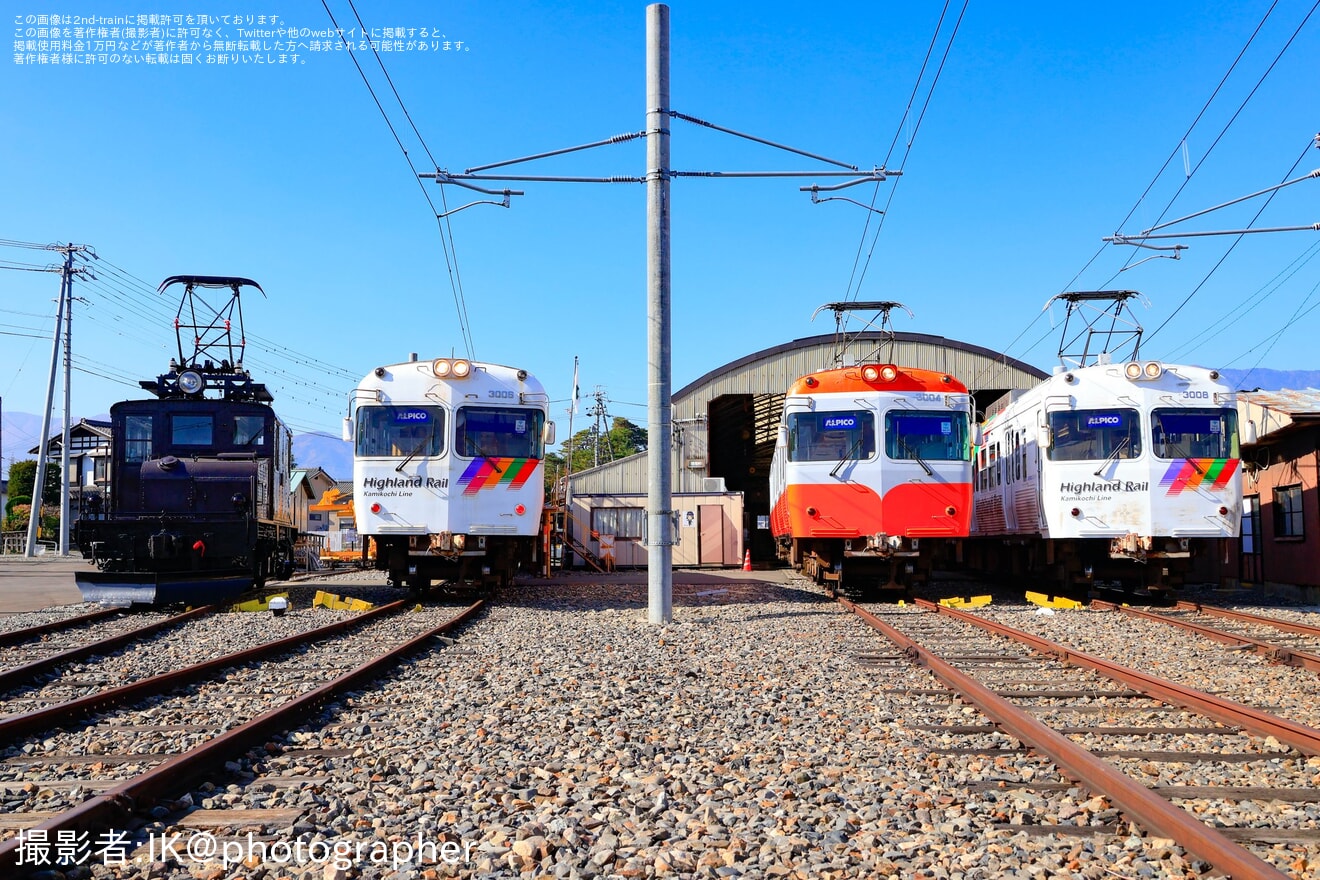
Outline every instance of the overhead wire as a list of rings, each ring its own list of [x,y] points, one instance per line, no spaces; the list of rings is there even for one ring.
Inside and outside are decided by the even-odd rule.
[[[1146,343],[1159,333],[1187,304],[1205,285],[1241,242],[1245,238],[1245,233],[1239,233],[1218,260],[1165,320],[1151,333],[1145,337]],[[1252,228],[1277,194],[1278,189],[1268,195],[1264,202],[1252,217],[1246,228]],[[1283,176],[1286,181],[1295,171],[1312,147],[1313,140],[1308,139],[1307,145],[1299,155],[1288,173]]]
[[[437,226],[440,232],[442,247],[451,283],[454,290],[455,300],[461,332],[469,358],[475,358],[474,348],[466,316],[465,303],[460,297],[458,288],[455,281],[454,266],[450,259],[450,246],[452,242],[446,243],[445,239],[444,226],[440,218],[440,213],[436,208],[425,185],[420,177],[409,153],[364,71],[358,62],[355,53],[348,44],[326,0],[322,0],[322,5],[348,51],[347,53],[368,91],[413,174],[413,177],[436,218]],[[383,71],[384,67],[377,53],[376,57]],[[396,99],[399,97],[396,89],[395,93]],[[360,16],[358,25],[362,26]],[[404,105],[399,98],[400,106]],[[409,116],[404,108],[405,116]],[[353,14],[357,15],[355,7]],[[371,50],[375,51],[374,44]]]
[[[900,165],[905,166],[909,157],[918,132],[945,66],[969,4],[970,0],[964,0],[963,6],[954,25],[916,121],[907,140]],[[898,177],[891,188],[872,237],[860,274],[856,273],[856,262],[854,262],[855,288],[850,274],[849,287],[844,301],[854,301],[860,294],[861,287],[874,254],[878,239],[902,178]],[[911,104],[919,88],[946,17],[950,1],[946,0],[913,90],[912,96],[900,122],[884,162],[887,168],[895,146],[910,115]],[[859,245],[865,242],[866,232],[869,228],[871,211],[869,209]],[[872,197],[871,206],[873,210],[879,194],[878,183]]]
[[[1116,228],[1120,229],[1129,222],[1182,150],[1183,146],[1194,131],[1260,34],[1279,3],[1275,0],[1266,11],[1252,32],[1167,158]],[[1320,4],[1318,0],[1254,86],[1197,164],[1188,174],[1160,213],[1160,220],[1165,216],[1187,184],[1204,162],[1289,47]],[[1110,245],[1102,244],[1091,257],[1064,286],[1061,292],[1073,289],[1077,282],[1095,263]],[[1131,265],[1136,253],[1128,256],[1123,267],[1102,284],[1101,289],[1113,283],[1118,274]],[[1204,279],[1178,307],[1179,311],[1204,283]],[[1024,355],[1039,345],[1039,341],[1022,353]],[[1005,362],[1011,349],[1011,344],[1004,351]],[[1167,318],[1156,332],[1169,322]],[[1152,333],[1146,337],[1146,342],[1156,334]],[[1041,318],[1039,313],[1031,323]],[[1215,268],[1222,264],[1222,258]]]

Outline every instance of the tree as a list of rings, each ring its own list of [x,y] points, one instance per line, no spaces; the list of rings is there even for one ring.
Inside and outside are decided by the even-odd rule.
[[[9,493],[12,499],[24,498],[23,504],[31,501],[34,488],[37,465],[36,460],[26,460],[12,463],[10,468],[9,483]],[[46,477],[43,486],[43,504],[59,504],[61,495],[60,465],[48,463]]]
[[[568,459],[568,449],[572,450],[573,473],[647,450],[647,430],[622,417],[615,416],[609,431],[598,434],[594,427],[577,432],[564,446],[564,453],[559,457],[561,462]]]

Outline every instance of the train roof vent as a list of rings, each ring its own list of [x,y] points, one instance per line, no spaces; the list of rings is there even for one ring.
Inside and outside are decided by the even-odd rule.
[[[986,407],[984,417],[987,421],[1004,411],[1010,404],[1018,399],[1026,393],[1026,389],[1015,389],[1008,392]]]
[[[709,493],[723,493],[727,491],[724,477],[703,477],[703,491]]]

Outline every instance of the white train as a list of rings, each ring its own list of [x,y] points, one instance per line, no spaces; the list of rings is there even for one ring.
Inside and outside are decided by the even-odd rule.
[[[988,408],[975,461],[973,522],[969,553],[973,567],[1042,580],[1051,587],[1086,588],[1101,582],[1127,589],[1171,589],[1180,586],[1196,553],[1218,548],[1221,540],[1239,535],[1242,498],[1235,394],[1216,372],[1198,367],[1134,361],[1061,370],[1031,390],[1011,392]]]
[[[506,584],[520,566],[536,561],[544,495],[542,462],[546,445],[554,443],[554,424],[548,420],[548,397],[539,381],[523,369],[452,358],[417,361],[377,367],[360,382],[351,399],[344,437],[354,443],[354,512],[359,536],[375,540],[375,568],[388,572],[390,582],[421,591],[436,581]]]

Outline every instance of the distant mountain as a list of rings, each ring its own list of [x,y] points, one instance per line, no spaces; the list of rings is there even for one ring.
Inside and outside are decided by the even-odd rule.
[[[332,435],[314,432],[305,434],[295,435],[293,442],[294,459],[298,467],[302,469],[320,468],[337,481],[351,481],[353,474],[353,461],[352,444]]]
[[[295,435],[293,443],[294,458],[300,468],[320,467],[334,479],[345,481],[352,479],[352,445],[330,434],[314,433]],[[42,419],[40,415],[4,410],[0,422],[0,455],[3,465],[0,469],[0,477],[7,478],[9,465],[15,461],[35,459],[28,451],[40,443]],[[94,420],[109,421],[108,413],[89,417]],[[52,421],[52,436],[59,428],[59,419]],[[74,417],[75,425],[79,417]]]
[[[1221,375],[1226,382],[1238,390],[1300,390],[1308,388],[1320,388],[1320,371],[1288,371],[1258,368],[1253,370],[1229,369],[1220,370]]]

